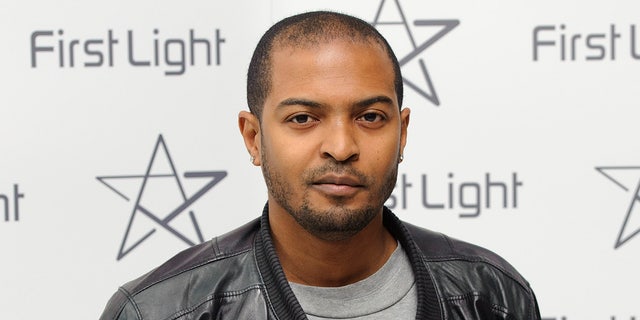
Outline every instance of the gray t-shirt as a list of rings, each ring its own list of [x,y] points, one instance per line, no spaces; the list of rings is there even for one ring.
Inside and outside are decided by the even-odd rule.
[[[369,277],[353,284],[340,287],[320,287],[308,286],[294,283],[290,283],[293,292],[310,320],[335,319],[373,320],[394,319],[415,319],[417,308],[417,294],[414,277],[409,260],[405,252],[399,244],[388,260],[378,271]]]

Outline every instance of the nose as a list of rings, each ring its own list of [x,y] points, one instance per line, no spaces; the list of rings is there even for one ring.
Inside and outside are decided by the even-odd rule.
[[[323,139],[322,145],[320,150],[323,157],[333,159],[337,162],[348,162],[357,160],[359,156],[359,148],[355,134],[355,129],[350,125],[348,121],[337,121],[332,125],[327,127]]]

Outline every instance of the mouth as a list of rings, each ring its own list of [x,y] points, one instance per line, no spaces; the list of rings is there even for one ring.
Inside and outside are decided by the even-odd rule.
[[[335,197],[348,197],[354,195],[365,187],[361,180],[354,176],[348,175],[339,175],[329,174],[321,177],[313,182],[312,186],[319,191],[327,195]]]

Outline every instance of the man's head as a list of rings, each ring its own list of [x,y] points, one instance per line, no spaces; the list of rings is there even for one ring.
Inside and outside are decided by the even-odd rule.
[[[299,48],[310,48],[333,40],[340,39],[356,42],[373,42],[383,47],[387,54],[394,71],[394,83],[399,107],[402,107],[403,89],[402,78],[398,61],[386,39],[372,26],[363,20],[350,16],[333,12],[317,11],[297,15],[286,18],[275,24],[263,35],[256,47],[249,66],[247,78],[247,101],[250,109],[260,120],[264,102],[271,88],[272,52],[274,48],[288,47]]]
[[[260,165],[268,188],[270,216],[287,217],[316,237],[328,240],[346,239],[356,234],[368,225],[376,216],[381,217],[382,207],[394,188],[398,167],[405,144],[410,110],[400,110],[402,84],[396,60],[385,41],[366,23],[358,19],[338,14],[321,12],[304,14],[285,19],[269,31],[265,37],[271,38],[269,45],[261,44],[254,55],[249,74],[248,85],[251,113],[243,111],[239,116],[240,129],[254,165]],[[263,80],[252,79],[252,74]]]

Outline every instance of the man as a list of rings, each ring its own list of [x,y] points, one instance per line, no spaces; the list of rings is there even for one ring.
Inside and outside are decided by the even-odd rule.
[[[402,108],[402,80],[397,60],[384,38],[366,22],[349,16],[327,12],[313,12],[287,18],[273,26],[259,42],[249,67],[247,92],[250,111],[239,113],[239,127],[253,164],[262,168],[268,191],[268,201],[261,218],[225,235],[186,250],[150,273],[121,287],[110,301],[101,319],[536,319],[540,318],[534,295],[528,284],[508,263],[489,251],[400,221],[383,205],[393,190],[406,141],[410,110]]]

